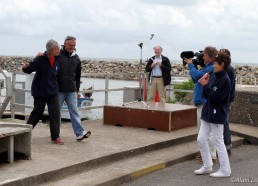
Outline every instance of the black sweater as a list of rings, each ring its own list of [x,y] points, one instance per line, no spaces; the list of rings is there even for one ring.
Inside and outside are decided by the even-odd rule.
[[[31,93],[33,97],[51,97],[57,95],[58,95],[59,90],[56,75],[57,75],[58,67],[58,57],[56,57],[56,60],[53,68],[51,67],[50,62],[46,53],[45,52],[43,56],[37,56],[33,61],[29,63],[29,67],[21,69],[24,70],[22,71],[29,74],[33,72],[37,72],[36,73],[32,82]]]
[[[215,75],[211,77],[208,84],[203,87],[203,91],[205,98],[206,96],[207,101],[204,105],[202,112],[201,119],[202,119],[207,122],[217,124],[223,124],[226,122],[228,110],[229,109],[230,91],[230,80],[228,76],[226,71],[220,71],[222,72],[215,73]]]

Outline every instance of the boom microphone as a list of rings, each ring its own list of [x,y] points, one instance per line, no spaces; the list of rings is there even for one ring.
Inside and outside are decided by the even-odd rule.
[[[154,34],[151,34],[150,40],[152,40],[154,36]]]

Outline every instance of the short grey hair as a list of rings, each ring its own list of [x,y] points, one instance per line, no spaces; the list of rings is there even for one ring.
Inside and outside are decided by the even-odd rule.
[[[46,45],[46,49],[48,53],[54,49],[59,48],[60,48],[60,46],[57,41],[56,41],[52,39],[51,39],[47,41]]]
[[[162,53],[163,49],[160,45],[157,45],[153,47],[154,51],[156,48],[160,48]]]

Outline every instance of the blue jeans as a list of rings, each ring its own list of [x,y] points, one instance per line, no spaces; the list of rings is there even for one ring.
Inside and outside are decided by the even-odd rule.
[[[228,120],[227,120],[224,125],[224,134],[223,132],[224,136],[224,142],[227,150],[231,149],[232,148],[231,139],[231,132],[230,131],[229,124]]]
[[[231,132],[229,126],[229,115],[231,107],[231,104],[229,107],[229,110],[226,122],[224,124],[224,133],[223,131],[224,139],[224,143],[226,147],[227,151],[228,150],[232,148],[231,137]]]
[[[64,101],[66,102],[69,112],[72,125],[74,132],[77,137],[83,134],[84,128],[82,126],[80,117],[78,113],[77,103],[78,101],[77,97],[77,93],[75,92],[69,92],[67,93],[59,92],[59,101],[60,109],[61,111]]]

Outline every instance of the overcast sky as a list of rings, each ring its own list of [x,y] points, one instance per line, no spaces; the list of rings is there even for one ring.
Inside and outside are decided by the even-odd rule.
[[[257,57],[258,51],[258,0],[0,0],[1,4],[0,9],[0,32],[1,46],[0,55],[11,55],[34,56],[39,51],[45,51],[45,44],[48,39],[52,38],[62,44],[66,35],[74,35],[77,39],[77,52],[80,57],[103,58],[140,59],[140,47],[137,45],[143,41],[143,60],[153,55],[153,46],[158,44],[164,47],[163,54],[173,60],[180,60],[180,52],[187,50],[191,50],[195,52],[202,49],[206,46],[214,46],[219,49],[222,48],[228,48],[232,53],[232,58],[234,62],[245,63],[258,63]],[[152,33],[154,35],[153,39],[149,40]]]

